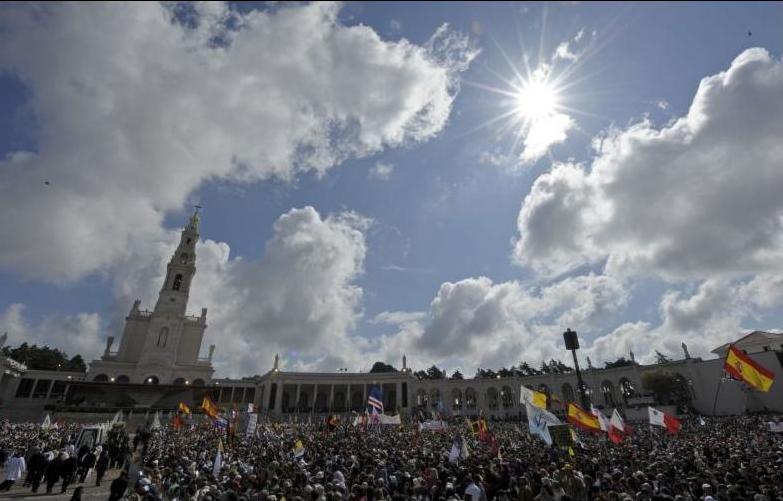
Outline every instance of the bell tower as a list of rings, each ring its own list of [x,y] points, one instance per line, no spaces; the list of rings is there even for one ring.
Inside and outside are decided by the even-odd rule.
[[[154,310],[154,314],[183,316],[185,315],[191,282],[196,273],[195,258],[195,247],[199,237],[199,206],[196,206],[196,210],[181,233],[180,241],[167,266],[167,273],[156,304]]]

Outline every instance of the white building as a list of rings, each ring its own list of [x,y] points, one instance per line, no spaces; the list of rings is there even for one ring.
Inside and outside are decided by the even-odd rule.
[[[214,371],[211,362],[214,346],[210,346],[209,356],[205,359],[198,358],[206,326],[207,308],[202,308],[200,316],[188,316],[186,312],[191,284],[196,272],[196,258],[195,247],[199,237],[199,216],[197,210],[182,231],[179,244],[168,264],[166,276],[153,311],[140,310],[140,300],[135,301],[126,320],[125,327],[116,353],[111,351],[114,338],[109,336],[102,358],[90,363],[90,380],[98,382],[137,383],[154,384],[190,384],[203,385],[209,382]]]

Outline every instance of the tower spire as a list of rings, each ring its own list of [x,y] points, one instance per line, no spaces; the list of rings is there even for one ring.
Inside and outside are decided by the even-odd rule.
[[[199,211],[202,207],[199,205],[194,205],[195,210],[189,221],[185,231],[190,231],[199,234],[199,224],[200,222]]]
[[[183,228],[179,245],[172,256],[167,266],[167,273],[166,278],[159,294],[159,298],[155,307],[156,312],[167,312],[184,315],[187,304],[191,282],[196,271],[195,263],[196,257],[195,253],[196,243],[199,237],[199,211],[201,207],[197,205],[193,214],[190,218],[187,225]]]

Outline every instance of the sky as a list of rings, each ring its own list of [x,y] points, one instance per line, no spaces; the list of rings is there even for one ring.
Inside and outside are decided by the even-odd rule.
[[[657,351],[679,359],[684,342],[693,356],[711,357],[710,349],[754,329],[777,330],[783,325],[783,142],[783,3],[418,2],[266,3],[8,4],[0,9],[0,332],[8,331],[10,343],[45,343],[92,360],[102,354],[107,335],[118,338],[134,298],[152,309],[181,229],[197,204],[201,206],[201,236],[188,311],[208,307],[208,325],[201,355],[214,343],[217,376],[264,374],[278,352],[286,370],[366,371],[378,360],[400,367],[404,353],[414,370],[437,366],[462,373],[566,357],[561,332],[570,327],[580,334],[581,354],[597,366],[633,352],[638,361],[651,362]]]

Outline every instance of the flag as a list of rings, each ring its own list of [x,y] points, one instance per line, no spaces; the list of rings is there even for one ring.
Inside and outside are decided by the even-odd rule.
[[[297,439],[294,445],[293,451],[294,457],[295,458],[303,457],[305,450],[303,443],[301,439]]]
[[[591,404],[591,412],[598,420],[601,431],[608,432],[609,427],[609,423],[605,416],[602,412]]]
[[[625,426],[624,422],[617,409],[614,409],[611,419],[609,423],[608,432],[608,436],[611,441],[617,444],[622,443],[625,431]]]
[[[214,420],[214,425],[216,428],[223,429],[228,429],[228,421],[225,417],[221,416],[217,416]]]
[[[451,450],[449,454],[449,463],[456,463],[460,459],[465,459],[467,456],[467,449],[461,436],[458,432],[454,437]]]
[[[521,386],[521,402],[524,403],[529,402],[533,405],[540,408],[545,409],[547,408],[547,395],[544,393],[532,390],[524,386]]]
[[[730,346],[724,365],[724,370],[732,376],[745,382],[755,389],[764,392],[769,391],[774,379],[774,373],[759,364],[753,360],[746,354],[733,346]]]
[[[161,428],[160,417],[160,412],[156,410],[151,427],[154,430],[159,429]]]
[[[177,431],[181,428],[184,423],[180,417],[179,415],[175,415],[172,420],[172,425]]]
[[[222,456],[224,451],[221,438],[219,440],[218,447],[217,451],[213,465],[212,473],[214,478],[219,480],[219,475],[222,465]]]
[[[118,423],[122,422],[123,416],[122,410],[118,410],[115,414],[110,424],[112,426]]]
[[[219,411],[218,407],[211,401],[209,397],[205,396],[203,399],[201,407],[205,412],[209,416],[213,419],[217,418]]]
[[[332,414],[327,417],[326,424],[327,431],[333,431],[337,426],[339,422],[339,420],[337,416]]]
[[[529,426],[529,431],[531,435],[536,435],[543,439],[549,446],[553,443],[552,439],[548,429],[548,424],[561,424],[561,422],[555,415],[550,412],[533,405],[530,401],[526,401],[526,409]]]
[[[483,442],[486,441],[489,432],[487,423],[486,419],[483,415],[478,418],[479,440]]]
[[[247,406],[247,413],[253,413],[255,412],[255,408],[254,403],[248,403]]]
[[[183,402],[179,402],[178,406],[178,410],[184,413],[185,414],[191,414],[191,411],[189,407]]]
[[[699,422],[701,426],[705,426],[706,424],[706,422],[703,416],[699,416]]]
[[[681,422],[675,417],[651,407],[648,407],[649,419],[650,424],[666,428],[667,432],[671,434],[676,434],[681,429]]]
[[[384,407],[383,403],[382,392],[379,387],[372,387],[369,395],[367,404],[374,409],[375,409],[380,413],[384,413]]]
[[[51,419],[49,414],[47,413],[41,425],[41,428],[44,429],[49,429],[51,426]]]
[[[600,423],[599,423],[598,418],[584,410],[576,404],[572,402],[568,406],[567,418],[569,423],[584,430],[594,432],[601,431]]]

